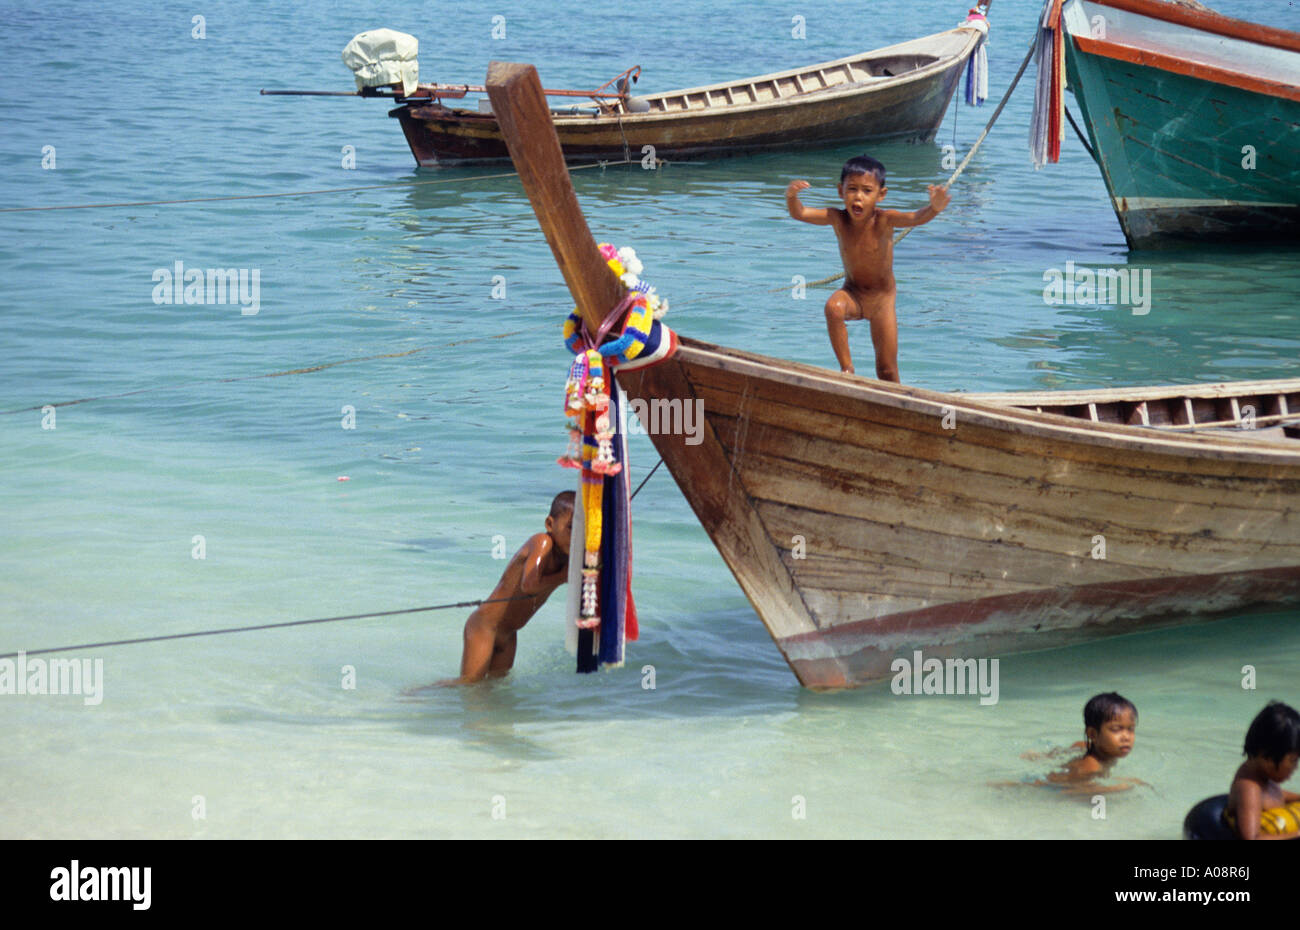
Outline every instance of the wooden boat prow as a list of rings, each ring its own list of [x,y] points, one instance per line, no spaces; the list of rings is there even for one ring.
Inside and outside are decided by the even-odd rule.
[[[651,429],[651,439],[693,510],[801,683],[812,688],[847,688],[889,676],[896,657],[978,659],[1221,616],[1251,608],[1300,604],[1300,442],[1292,432],[1300,423],[1300,379],[1082,392],[966,395],[887,383],[683,338],[677,354],[657,366],[616,375],[631,399],[646,404],[702,405],[704,430]],[[487,83],[526,191],[580,311],[593,331],[620,297],[619,286],[601,259],[578,207],[554,130],[544,118],[545,99],[531,67],[494,64]],[[1259,436],[1249,426],[1277,425],[1277,436]],[[1225,411],[1236,411],[1237,429],[1224,431]]]

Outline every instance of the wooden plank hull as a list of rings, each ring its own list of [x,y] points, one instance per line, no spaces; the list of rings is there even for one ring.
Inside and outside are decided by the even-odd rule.
[[[1300,36],[1144,0],[1069,0],[1064,9],[1067,79],[1078,103],[1114,208],[1128,242],[1133,248],[1156,248],[1184,241],[1300,240]]]
[[[1300,604],[1300,440],[1234,432],[1215,435],[1174,433],[1033,411],[1043,395],[1026,395],[1027,411],[998,395],[995,401],[892,385],[685,340],[676,358],[648,371],[619,375],[630,396],[651,404],[669,399],[701,404],[707,426],[696,445],[660,424],[650,434],[679,485],[801,683],[814,689],[853,686],[888,676],[891,660],[922,650],[927,657],[981,658],[1208,618],[1255,607]],[[1252,383],[1253,398],[1275,397],[1282,410],[1300,409],[1299,381]],[[1114,392],[1096,392],[1114,407]]]
[[[641,159],[644,145],[653,145],[657,158],[682,158],[859,141],[932,141],[980,34],[966,27],[866,55],[805,68],[803,76],[819,71],[836,79],[823,87],[805,86],[796,70],[726,84],[671,92],[646,98],[651,112],[574,115],[552,110],[552,118],[566,161]],[[411,102],[388,113],[400,122],[417,163],[424,166],[481,163],[510,159],[498,122],[491,114]],[[909,70],[895,77],[870,71],[889,72],[884,63],[907,61]]]

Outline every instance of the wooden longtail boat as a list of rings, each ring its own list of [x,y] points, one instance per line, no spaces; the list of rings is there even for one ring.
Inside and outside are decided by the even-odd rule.
[[[802,68],[735,81],[631,98],[625,94],[600,96],[591,107],[550,110],[566,158],[571,160],[642,159],[644,146],[651,145],[657,158],[743,152],[843,142],[893,140],[932,141],[969,59],[984,36],[984,30],[973,24],[870,52]],[[463,88],[422,85],[389,115],[399,120],[418,165],[447,165],[508,160],[509,156],[497,118],[489,112],[446,106],[442,97],[464,97]]]
[[[1067,81],[1077,101],[1113,205],[1130,247],[1158,247],[1177,241],[1293,240],[1300,237],[1300,35],[1158,0],[1067,0],[1062,11]]]
[[[954,394],[907,387],[684,339],[674,357],[654,367],[616,374],[631,400],[702,402],[707,425],[698,444],[682,430],[650,430],[655,447],[802,685],[815,688],[852,686],[890,675],[890,661],[921,649],[927,657],[973,659],[1210,618],[1251,607],[1300,603],[1300,380],[1056,393]],[[532,67],[493,63],[486,81],[519,174],[577,305],[592,330],[620,298],[620,286],[603,263],[576,200]]]

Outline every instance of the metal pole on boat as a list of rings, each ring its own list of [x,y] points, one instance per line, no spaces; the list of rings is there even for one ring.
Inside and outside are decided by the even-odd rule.
[[[260,89],[260,95],[299,96],[349,96],[358,97],[363,95],[358,92],[310,91],[288,90],[274,90]],[[382,96],[384,95],[373,94],[368,96]]]
[[[273,96],[340,96],[374,98],[419,102],[440,97],[459,98],[469,93],[485,93],[487,88],[476,85],[446,85],[433,84],[420,86],[411,96],[393,92],[388,93],[358,91],[348,92],[326,91],[282,90],[261,89],[258,94]],[[544,96],[589,98],[595,100],[621,100],[627,97],[626,76],[622,76],[619,88],[616,92],[570,90],[566,89],[543,89]],[[635,74],[631,80],[637,80]]]

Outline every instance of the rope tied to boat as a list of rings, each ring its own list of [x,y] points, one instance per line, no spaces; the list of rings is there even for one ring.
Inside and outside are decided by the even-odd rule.
[[[1031,43],[1027,53],[1008,88],[990,118],[984,129],[951,176],[942,186],[946,191],[960,177],[991,131],[1009,101],[1037,48],[1037,40]],[[915,227],[908,227],[895,237],[895,244],[907,236]]]
[[[0,654],[0,660],[63,652],[157,642],[172,640],[311,625],[352,620],[379,618],[450,609],[476,607],[486,604],[532,599],[536,595],[519,595],[506,598],[493,598],[357,614],[214,629],[113,640],[91,643],[17,651]],[[661,458],[632,493],[629,500],[634,499],[663,463]]]

